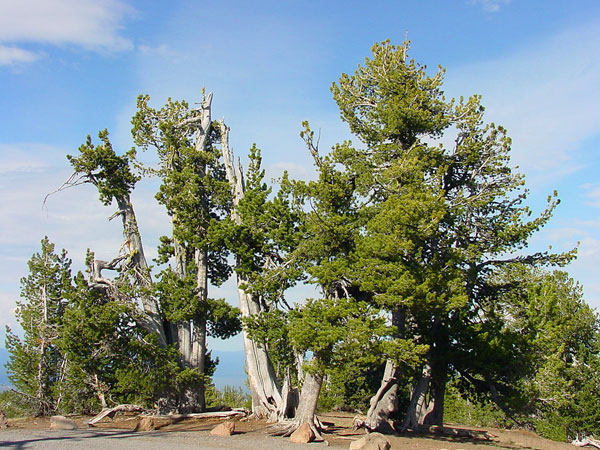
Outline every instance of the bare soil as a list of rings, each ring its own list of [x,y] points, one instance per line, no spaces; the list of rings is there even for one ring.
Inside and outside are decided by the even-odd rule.
[[[522,430],[504,430],[489,428],[466,427],[447,423],[443,428],[433,427],[425,433],[406,433],[386,436],[394,449],[441,450],[566,450],[575,448],[570,444],[551,441],[540,437],[531,432]],[[208,437],[208,432],[224,419],[174,419],[154,420],[155,430],[142,432],[145,437],[169,438],[170,443],[188,440],[190,436],[199,436]],[[256,450],[268,449],[296,448],[297,444],[288,447],[287,438],[275,438],[269,435],[270,424],[258,420],[235,419],[236,434],[233,438],[237,441],[235,448],[247,440],[247,448]],[[353,414],[332,412],[319,415],[320,420],[328,427],[323,436],[328,443],[311,443],[308,448],[323,447],[327,444],[332,448],[348,448],[351,442],[363,436],[365,432],[361,430],[355,432],[351,429]],[[9,429],[0,430],[0,440],[3,446],[10,446],[11,441],[15,441],[21,437],[25,438],[33,433],[49,429],[49,418],[9,419]],[[81,430],[92,430],[106,434],[111,431],[132,433],[140,420],[134,415],[118,415],[114,420],[106,419],[92,428],[88,428],[87,422],[91,417],[83,416],[69,417],[79,424]],[[215,438],[215,448],[227,448],[226,440],[231,438]],[[90,444],[89,448],[95,448],[92,444],[95,439],[89,439]],[[128,434],[133,443],[135,434]],[[43,435],[38,434],[39,440],[43,442]],[[80,439],[85,440],[85,436],[82,434]],[[20,446],[14,448],[31,448]]]

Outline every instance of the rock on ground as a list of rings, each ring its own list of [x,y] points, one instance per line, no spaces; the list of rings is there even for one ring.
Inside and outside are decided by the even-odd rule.
[[[391,446],[390,442],[380,433],[371,433],[355,441],[350,444],[349,450],[389,450]]]
[[[77,425],[74,421],[63,416],[58,415],[50,417],[50,429],[63,430],[71,430],[78,429]]]
[[[290,437],[290,441],[296,443],[309,443],[315,439],[315,435],[308,423],[304,423],[293,432]]]
[[[154,418],[150,417],[143,417],[139,418],[137,423],[133,431],[151,431],[156,429]]]
[[[217,436],[230,436],[234,433],[235,429],[235,425],[234,422],[228,421],[222,423],[218,425],[210,431],[210,435]]]

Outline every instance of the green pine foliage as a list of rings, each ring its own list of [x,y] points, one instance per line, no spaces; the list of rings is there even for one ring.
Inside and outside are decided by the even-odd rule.
[[[579,434],[600,436],[600,376],[600,316],[584,302],[581,287],[563,271],[545,272],[519,267],[504,275],[520,285],[519,295],[513,297],[509,310],[511,321],[509,326],[527,338],[527,351],[532,374],[518,384],[526,401],[525,414],[533,423],[539,433],[552,439],[560,440],[573,439]]]
[[[357,141],[336,144],[328,154],[320,155],[307,121],[300,134],[315,162],[316,180],[290,180],[286,173],[274,187],[266,184],[260,149],[251,146],[244,195],[235,206],[220,150],[221,123],[199,130],[196,112],[187,103],[169,100],[160,110],[149,106],[149,96],[139,96],[132,132],[137,147],[155,150],[159,161],[158,168],[140,167],[132,150],[118,157],[104,129],[96,146],[89,137],[77,157],[68,156],[77,176],[70,183],[92,182],[104,204],[125,203],[142,174],[161,177],[156,200],[165,207],[172,221],[172,234],[161,238],[155,282],[146,268],[143,285],[129,272],[134,255],[126,255],[109,288],[99,288],[79,273],[73,279],[65,250],[57,255],[47,237],[29,263],[30,274],[22,280],[22,301],[18,304],[17,319],[24,332],[22,339],[7,329],[8,370],[16,392],[1,395],[11,413],[93,412],[110,403],[138,403],[152,407],[206,388],[206,404],[244,406],[249,400],[242,390],[228,387],[219,392],[209,381],[217,363],[207,350],[203,371],[183,359],[176,330],[194,330],[210,337],[229,338],[241,330],[239,311],[224,300],[211,298],[205,286],[222,284],[234,272],[260,311],[243,320],[250,337],[268,350],[278,376],[299,385],[302,369],[324,380],[320,407],[365,411],[379,383],[386,359],[398,366],[399,406],[405,408],[425,365],[432,370],[428,400],[448,412],[445,419],[475,425],[503,425],[511,421],[534,426],[541,435],[560,440],[600,432],[600,323],[597,313],[585,304],[581,288],[563,272],[544,268],[566,265],[576,253],[526,252],[530,237],[548,223],[559,201],[555,192],[537,217],[528,207],[524,177],[510,166],[511,141],[504,127],[486,122],[480,96],[446,100],[443,90],[444,69],[432,71],[408,58],[409,42],[396,46],[386,41],[373,46],[372,53],[353,75],[343,74],[331,89],[341,114]],[[167,345],[144,327],[139,300],[156,299]],[[319,296],[288,305],[286,291],[301,281],[318,287]],[[298,371],[298,355],[310,357]]]
[[[105,129],[99,132],[98,136],[102,144],[94,146],[91,137],[87,136],[86,143],[79,147],[79,156],[66,155],[76,174],[78,174],[83,178],[82,182],[90,182],[97,186],[100,200],[104,205],[110,205],[113,199],[129,195],[140,177],[131,171],[131,164],[135,157],[135,148],[121,156],[116,154],[109,139],[109,132]]]
[[[17,302],[16,318],[23,331],[23,338],[18,337],[7,326],[6,335],[6,346],[10,354],[7,366],[9,379],[15,389],[21,393],[23,402],[34,415],[42,415],[54,413],[60,406],[61,392],[61,379],[64,375],[65,360],[56,342],[62,334],[65,307],[72,292],[70,268],[71,262],[64,250],[59,254],[54,253],[54,246],[46,236],[41,242],[41,251],[34,254],[28,263],[30,274],[21,279],[21,300]]]
[[[442,399],[445,384],[452,374],[460,375],[465,389],[488,392],[499,403],[503,395],[510,396],[519,377],[526,375],[527,363],[513,347],[522,345],[522,338],[503,327],[505,318],[496,313],[498,302],[510,287],[494,285],[495,274],[503,267],[518,263],[533,266],[568,263],[573,253],[558,255],[546,252],[513,256],[524,250],[531,235],[547,223],[558,203],[556,195],[550,196],[547,208],[537,217],[531,218],[531,212],[524,202],[527,196],[522,176],[512,170],[509,164],[510,139],[502,127],[484,123],[484,109],[478,96],[447,101],[442,92],[443,70],[439,69],[433,76],[428,75],[426,68],[408,59],[408,42],[398,47],[384,42],[373,47],[373,55],[352,75],[343,75],[331,89],[341,110],[341,115],[364,146],[356,148],[348,142],[334,148],[332,158],[345,169],[345,176],[351,178],[364,205],[359,209],[364,221],[345,277],[369,294],[375,304],[402,318],[397,337],[430,348],[425,357],[432,368],[432,387]]]

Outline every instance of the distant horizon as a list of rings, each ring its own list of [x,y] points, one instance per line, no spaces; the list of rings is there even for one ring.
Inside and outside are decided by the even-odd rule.
[[[245,372],[245,352],[242,350],[213,350],[212,355],[218,357],[220,361],[216,369],[215,374],[212,379],[213,383],[217,389],[222,391],[225,386],[229,386],[237,388],[241,388],[244,392],[249,393],[249,388],[246,382],[247,376]],[[5,365],[8,360],[9,354],[8,350],[4,347],[0,347],[0,392],[11,386],[10,385]]]

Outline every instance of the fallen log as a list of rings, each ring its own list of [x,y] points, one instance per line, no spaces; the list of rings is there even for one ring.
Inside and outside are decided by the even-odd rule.
[[[117,412],[140,412],[145,410],[142,406],[129,404],[122,404],[116,406],[112,408],[102,410],[99,414],[94,417],[87,422],[88,426],[93,426],[100,421],[106,417],[113,418]]]
[[[247,416],[249,413],[249,411],[243,408],[235,408],[229,411],[218,411],[210,412],[194,413],[180,414],[158,415],[147,415],[160,419],[167,419],[169,418],[177,420],[192,418],[205,419],[215,418],[238,417]],[[146,415],[142,415],[139,417],[143,417]]]
[[[600,441],[593,439],[590,438],[586,438],[582,440],[576,439],[572,441],[572,444],[578,447],[591,446],[595,447],[600,449]]]

